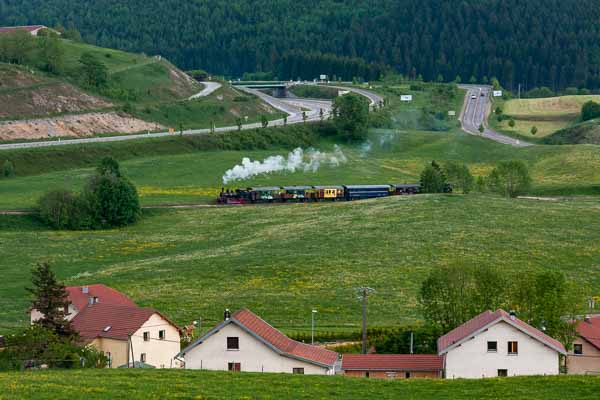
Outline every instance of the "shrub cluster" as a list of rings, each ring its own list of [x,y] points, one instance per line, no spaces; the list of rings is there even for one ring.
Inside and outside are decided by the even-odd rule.
[[[82,193],[77,194],[67,190],[52,190],[40,198],[38,202],[38,215],[43,222],[56,229],[98,229],[125,226],[136,222],[141,217],[141,210],[137,191],[133,183],[121,174],[118,163],[113,159],[109,157],[103,159],[95,174],[88,181]]]

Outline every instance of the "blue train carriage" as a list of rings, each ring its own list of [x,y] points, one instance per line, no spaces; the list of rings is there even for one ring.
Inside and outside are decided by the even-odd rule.
[[[271,187],[254,187],[248,188],[250,202],[255,203],[265,203],[278,202],[283,200],[285,194],[285,190],[277,186]]]
[[[394,194],[397,195],[411,195],[420,193],[421,188],[419,184],[395,184],[397,185],[393,185],[394,189]]]
[[[292,202],[299,202],[312,201],[316,200],[316,193],[315,189],[311,186],[284,186],[283,188],[284,192],[282,200]]]
[[[390,185],[344,185],[345,192],[345,196],[346,200],[356,200],[374,198],[385,197],[389,196],[393,194],[393,187]]]
[[[343,186],[339,185],[322,185],[320,186],[314,186],[317,201],[333,201],[344,200],[345,196],[345,191]]]

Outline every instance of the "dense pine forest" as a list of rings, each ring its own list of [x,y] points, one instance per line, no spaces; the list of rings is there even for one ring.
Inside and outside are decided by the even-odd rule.
[[[427,80],[454,80],[459,75],[463,82],[475,79],[481,82],[495,75],[509,90],[521,83],[525,90],[542,86],[558,89],[569,87],[600,88],[600,7],[597,0],[374,0],[368,1],[348,0],[94,0],[0,0],[0,25],[40,24],[78,28],[85,41],[103,46],[164,56],[185,69],[202,68],[214,73],[235,77],[247,72],[263,71],[281,79],[312,78],[323,72],[345,79],[356,77],[372,80],[389,69],[411,77],[421,76]]]

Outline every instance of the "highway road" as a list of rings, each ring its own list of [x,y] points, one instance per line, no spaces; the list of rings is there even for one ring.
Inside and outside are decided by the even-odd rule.
[[[205,81],[200,83],[204,85],[204,89],[198,93],[191,96],[190,96],[188,100],[191,100],[202,97],[205,97],[211,94],[222,86],[220,83],[216,82]]]
[[[531,146],[533,144],[506,136],[492,130],[487,127],[487,119],[491,111],[491,102],[492,86],[462,85],[459,87],[467,91],[464,106],[461,115],[460,120],[464,131],[473,135],[484,137],[497,142],[517,147],[524,147]],[[484,125],[484,131],[482,134],[479,130],[480,125]]]

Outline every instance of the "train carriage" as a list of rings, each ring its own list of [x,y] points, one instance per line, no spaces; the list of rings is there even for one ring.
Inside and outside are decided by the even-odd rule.
[[[345,196],[346,200],[354,200],[374,198],[385,197],[389,196],[393,194],[393,189],[391,185],[344,185],[345,192]]]
[[[254,187],[248,188],[249,196],[251,203],[265,203],[281,201],[284,198],[285,192],[281,187],[275,186],[273,187]]]
[[[397,185],[393,185],[395,195],[409,195],[416,194],[420,193],[420,184],[395,184]]]
[[[340,185],[325,185],[323,186],[314,186],[315,191],[316,195],[318,201],[335,201],[344,199],[344,187]]]
[[[316,199],[316,195],[315,190],[312,186],[283,186],[284,193],[283,198],[284,201],[289,201],[302,202],[311,200]]]

